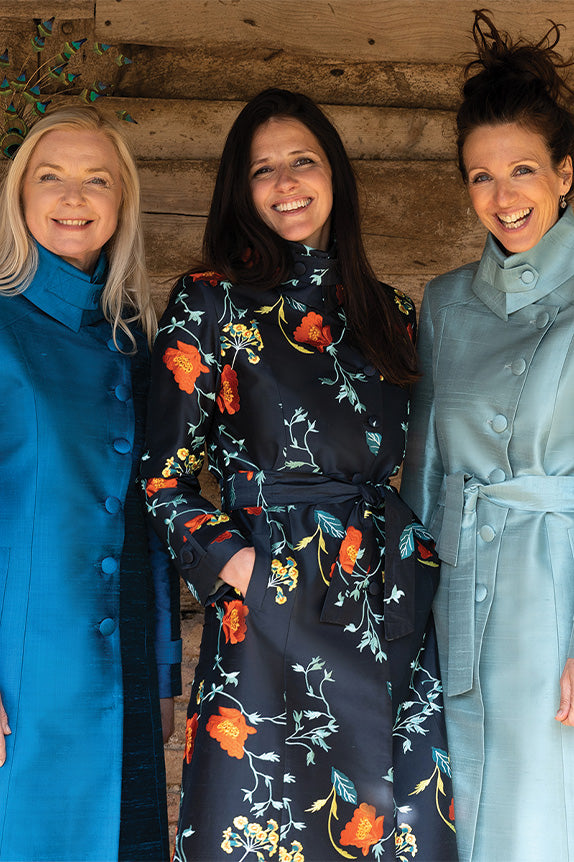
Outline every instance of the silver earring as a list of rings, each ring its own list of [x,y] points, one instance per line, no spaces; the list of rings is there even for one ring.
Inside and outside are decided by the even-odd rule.
[[[566,208],[567,206],[567,202],[564,195],[561,195],[559,201],[559,205],[562,210]]]

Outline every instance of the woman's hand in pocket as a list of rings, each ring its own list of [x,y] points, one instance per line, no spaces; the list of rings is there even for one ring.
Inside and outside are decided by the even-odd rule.
[[[248,547],[242,549],[234,554],[225,565],[220,572],[219,576],[224,582],[238,589],[244,597],[247,591],[253,570],[256,555],[254,547]]]

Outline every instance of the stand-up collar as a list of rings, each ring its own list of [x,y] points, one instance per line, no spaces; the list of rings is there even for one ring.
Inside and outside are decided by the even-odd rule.
[[[24,293],[25,297],[41,310],[69,328],[77,332],[82,326],[103,318],[100,301],[107,273],[107,264],[105,254],[101,253],[94,272],[91,276],[49,251],[39,244],[35,244],[38,251],[38,267],[32,282]]]
[[[326,252],[310,248],[298,243],[292,243],[292,276],[280,286],[281,292],[309,306],[321,308],[327,299],[334,299],[334,288],[340,281],[338,262],[333,249]]]
[[[488,235],[481,261],[472,283],[473,292],[500,318],[507,319],[508,315],[541,299],[574,277],[574,214],[569,206],[556,223],[531,250],[506,256],[491,234]]]

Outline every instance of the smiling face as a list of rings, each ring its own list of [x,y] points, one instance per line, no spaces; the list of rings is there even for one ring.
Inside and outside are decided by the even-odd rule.
[[[113,143],[103,133],[79,130],[55,130],[46,133],[39,141],[32,154],[22,184],[22,196],[24,216],[28,228],[36,240],[44,247],[85,272],[92,272],[102,248],[115,232],[122,198],[122,184],[118,157]]]
[[[472,204],[483,225],[494,235],[508,253],[522,252],[533,248],[558,219],[560,196],[568,192],[572,181],[572,162],[569,155],[557,168],[553,166],[550,152],[542,136],[515,123],[479,126],[470,133],[464,144],[463,157],[468,179],[468,188]]]
[[[299,242],[316,249],[326,250],[329,242],[331,213],[333,204],[332,173],[327,156],[313,133],[300,121],[286,117],[271,119],[259,126],[254,134],[251,147],[250,184],[255,208],[263,222],[285,240]]]

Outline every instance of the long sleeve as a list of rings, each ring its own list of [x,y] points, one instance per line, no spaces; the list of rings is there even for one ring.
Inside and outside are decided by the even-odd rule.
[[[173,697],[182,693],[181,669],[182,649],[180,618],[179,576],[166,550],[155,533],[150,531],[149,536],[149,553],[154,585],[155,629],[155,648],[158,676],[159,694],[160,698]]]
[[[147,509],[152,525],[169,550],[182,576],[197,599],[205,604],[213,590],[220,570],[233,554],[250,544],[234,525],[230,517],[202,496],[198,479],[203,463],[206,444],[212,423],[217,421],[217,401],[222,384],[220,332],[213,294],[218,282],[217,278],[203,279],[197,276],[185,276],[178,285],[179,291],[162,318],[152,356],[152,377],[149,400],[146,451],[142,463]]]
[[[421,520],[428,529],[437,502],[444,475],[444,468],[438,441],[435,423],[433,356],[434,328],[431,313],[431,305],[430,292],[427,284],[421,309],[417,342],[417,349],[422,376],[416,385],[411,402],[408,428],[406,453],[401,482],[401,495]]]

